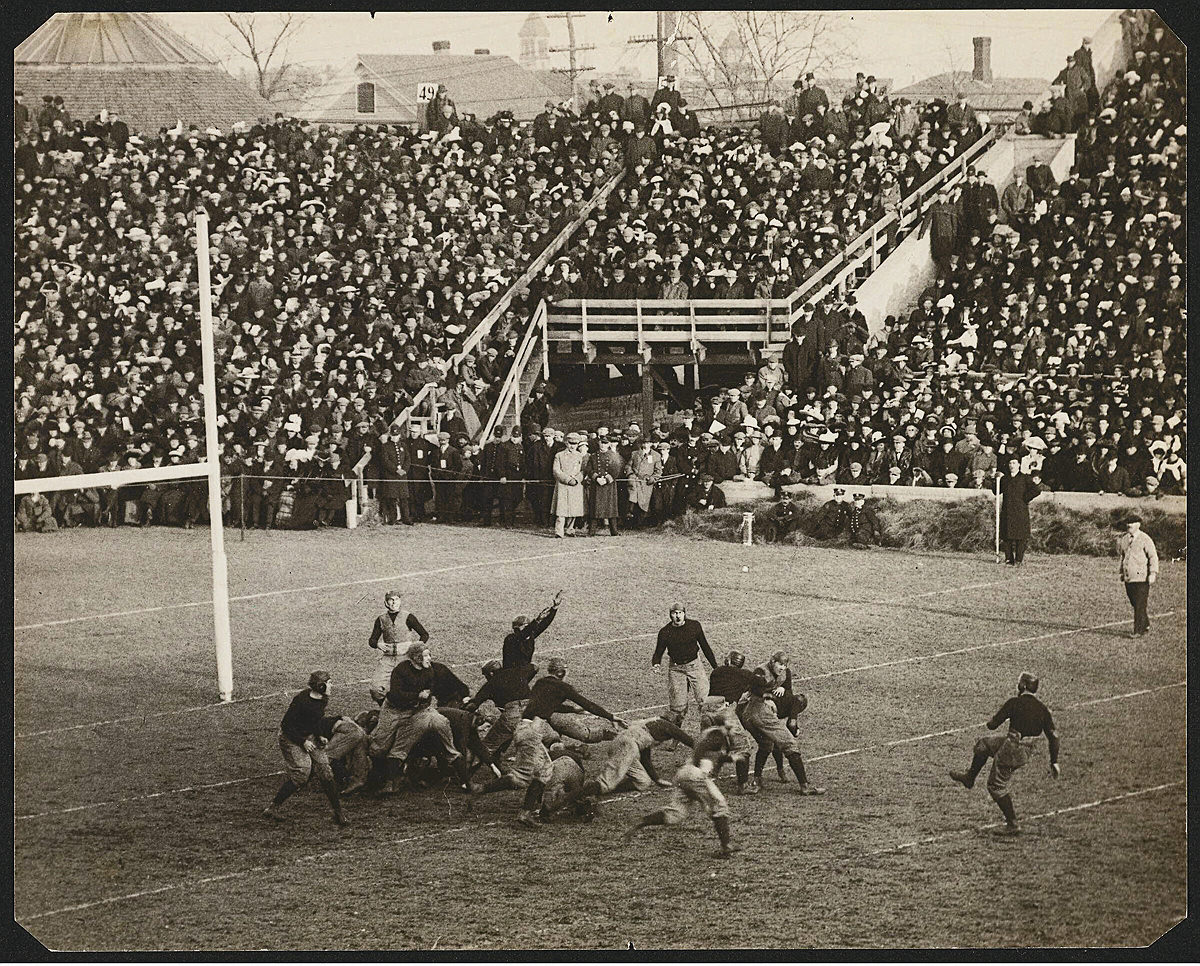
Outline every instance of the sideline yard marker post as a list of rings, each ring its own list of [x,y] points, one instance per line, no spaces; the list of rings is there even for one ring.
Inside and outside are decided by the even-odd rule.
[[[1000,536],[1000,478],[998,474],[995,478],[995,561],[998,565],[1001,561]]]
[[[200,305],[201,338],[206,451],[212,561],[212,584],[216,657],[219,695],[224,703],[232,700],[233,684],[226,555],[225,557],[220,480],[220,458],[217,431],[216,382],[213,337],[208,214],[202,207],[196,211],[197,259]]]

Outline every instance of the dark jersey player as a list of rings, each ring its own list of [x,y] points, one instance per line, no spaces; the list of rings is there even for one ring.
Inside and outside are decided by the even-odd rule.
[[[281,722],[278,734],[278,743],[286,768],[286,776],[273,801],[263,812],[264,816],[280,821],[284,819],[278,809],[288,798],[306,784],[314,773],[332,807],[335,821],[340,827],[349,824],[343,815],[339,794],[325,749],[337,719],[326,717],[325,712],[328,705],[330,674],[325,671],[315,671],[309,677],[308,686],[294,696]]]
[[[1005,817],[1005,825],[997,834],[1016,835],[1020,831],[1010,793],[1011,784],[1016,771],[1028,762],[1034,751],[1036,738],[1044,734],[1048,741],[1051,776],[1057,778],[1060,772],[1058,761],[1060,743],[1050,711],[1035,695],[1040,681],[1033,673],[1024,672],[1019,676],[1017,697],[1009,698],[986,725],[995,732],[1006,720],[1009,726],[1006,734],[983,736],[974,745],[972,763],[967,771],[950,771],[951,778],[968,788],[972,788],[979,773],[990,757],[993,763],[987,781],[987,790]]]
[[[560,589],[554,597],[552,604],[531,621],[526,615],[519,615],[512,621],[512,631],[505,637],[502,647],[502,665],[506,668],[531,662],[534,654],[536,638],[547,629],[554,619],[563,597],[563,593]]]

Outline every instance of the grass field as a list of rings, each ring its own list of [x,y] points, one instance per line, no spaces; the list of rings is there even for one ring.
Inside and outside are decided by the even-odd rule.
[[[1112,559],[1037,557],[1017,571],[982,556],[732,545],[658,534],[556,541],[528,532],[428,526],[305,533],[252,532],[244,543],[228,536],[236,701],[217,705],[205,531],[85,530],[15,537],[15,919],[48,947],[60,950],[586,948],[1148,945],[1186,913],[1186,564],[1166,563],[1151,596],[1152,635],[1130,640],[1131,614]],[[385,590],[395,587],[431,631],[434,653],[474,687],[516,612],[536,613],[560,586],[567,600],[538,653],[568,655],[571,681],[612,710],[650,712],[665,699],[665,681],[648,670],[655,634],[675,598],[704,624],[718,654],[738,646],[758,662],[782,646],[810,703],[800,733],[813,780],[830,790],[823,798],[803,798],[768,771],[763,795],[730,798],[734,836],[745,850],[728,863],[711,858],[716,842],[708,820],[647,832],[626,847],[620,833],[669,793],[614,796],[591,823],[526,830],[513,824],[518,792],[487,796],[469,816],[462,795],[437,790],[346,804],[353,827],[337,831],[321,796],[311,788],[288,802],[289,823],[275,827],[258,816],[281,780],[275,732],[288,700],[316,666],[333,672],[332,709],[362,711],[373,660],[364,642]],[[1037,672],[1063,738],[1062,779],[1051,780],[1044,749],[1019,775],[1014,797],[1027,834],[1011,841],[988,834],[1000,816],[980,784],[970,793],[949,781],[945,769],[969,762],[971,742],[1026,668]],[[656,751],[656,763],[668,774],[683,752]]]

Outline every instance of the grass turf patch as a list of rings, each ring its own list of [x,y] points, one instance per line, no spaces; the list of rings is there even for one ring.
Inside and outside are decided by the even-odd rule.
[[[983,496],[955,503],[925,500],[899,501],[889,498],[866,501],[877,514],[882,530],[881,544],[886,547],[971,553],[991,550],[994,545],[994,502],[989,496]],[[1029,551],[1041,553],[1115,557],[1120,524],[1130,511],[1122,508],[1107,510],[1077,510],[1053,502],[1035,503],[1030,506],[1032,530]],[[754,512],[754,543],[766,543],[776,501],[762,500],[750,504],[699,513],[689,511],[677,520],[668,521],[659,529],[697,538],[735,542],[742,541],[743,512]],[[1152,508],[1139,510],[1143,529],[1153,537],[1161,559],[1180,559],[1186,557],[1186,516]],[[823,540],[819,535],[818,517],[823,504],[811,494],[802,491],[792,497],[800,512],[800,527],[781,542],[798,546],[835,546],[847,543],[844,536]]]

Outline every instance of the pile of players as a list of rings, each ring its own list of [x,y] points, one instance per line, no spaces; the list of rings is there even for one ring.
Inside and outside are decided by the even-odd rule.
[[[681,823],[695,804],[711,817],[725,858],[739,849],[730,839],[729,807],[715,781],[723,765],[733,763],[737,794],[759,794],[764,767],[773,755],[780,782],[786,782],[785,760],[798,781],[801,795],[822,795],[825,790],[812,785],[798,744],[799,716],[807,707],[806,697],[793,691],[788,658],[781,650],[753,671],[746,666],[746,655],[732,650],[719,666],[699,622],[688,619],[683,604],[670,606],[670,620],[659,632],[651,668],[660,672],[663,657],[668,657],[668,714],[626,721],[566,683],[567,663],[558,656],[549,661],[544,677],[532,662],[536,640],[554,622],[563,592],[532,620],[523,615],[514,619],[500,658],[482,665],[485,682],[474,694],[448,666],[432,660],[428,633],[416,616],[406,611],[397,592],[385,594],[385,612],[377,617],[368,644],[380,654],[369,694],[378,706],[353,717],[328,713],[330,675],[325,671],[312,672],[307,688],[296,694],[281,722],[278,742],[288,773],[265,816],[282,821],[280,806],[314,776],[329,799],[338,826],[347,826],[342,797],[358,792],[385,797],[406,781],[413,788],[451,779],[468,795],[469,811],[477,796],[503,790],[524,790],[516,822],[534,829],[564,813],[591,821],[598,798],[626,788],[644,792],[656,786],[674,789],[666,807],[646,814],[625,835],[647,826]],[[1012,828],[1017,830],[1007,787],[1012,771],[1027,759],[1028,746],[1037,733],[1025,728],[1017,739],[1026,758],[1014,766],[1005,741],[978,747],[971,771],[951,776],[968,787],[988,757],[1008,770],[998,798],[989,778],[989,788]],[[671,781],[660,776],[652,760],[654,746],[683,744],[692,750]],[[691,701],[696,701],[702,731],[696,737],[680,728]],[[1058,751],[1052,722],[1041,704],[1054,762]],[[595,760],[600,767],[585,775],[585,760]],[[472,772],[483,768],[487,780],[477,783]],[[699,654],[709,662],[712,673],[705,677]],[[1014,716],[998,713],[993,729]],[[1020,693],[1031,692],[1023,675]],[[751,774],[752,737],[757,745]]]

